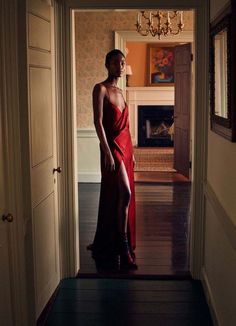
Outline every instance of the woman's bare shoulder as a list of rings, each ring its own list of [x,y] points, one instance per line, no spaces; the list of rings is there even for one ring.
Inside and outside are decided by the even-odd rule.
[[[93,89],[93,93],[100,94],[105,94],[106,90],[106,87],[105,86],[102,82],[100,83],[95,84],[94,88]]]

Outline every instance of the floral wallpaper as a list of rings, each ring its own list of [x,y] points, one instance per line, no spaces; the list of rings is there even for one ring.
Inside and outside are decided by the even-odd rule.
[[[107,75],[106,69],[104,65],[104,61],[106,53],[114,48],[114,31],[123,30],[135,30],[135,24],[137,15],[137,11],[126,11],[104,10],[102,11],[83,11],[75,13],[75,50],[76,72],[76,94],[77,116],[77,128],[86,129],[93,129],[92,92],[93,86],[97,83],[105,79]],[[193,30],[193,19],[192,12],[184,12],[184,18],[185,30]]]

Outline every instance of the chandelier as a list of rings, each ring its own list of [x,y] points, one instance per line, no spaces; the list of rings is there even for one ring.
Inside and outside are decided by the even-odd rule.
[[[137,30],[142,36],[146,36],[150,33],[153,37],[157,35],[157,36],[160,41],[161,36],[176,35],[183,31],[184,24],[183,23],[183,11],[170,11],[164,12],[159,10],[155,13],[150,12],[149,15],[144,12],[146,11],[140,11],[137,17],[137,21],[135,25]],[[173,19],[175,26],[173,28]]]

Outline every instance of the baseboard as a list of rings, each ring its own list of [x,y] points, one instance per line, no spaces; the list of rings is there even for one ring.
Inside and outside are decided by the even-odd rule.
[[[204,268],[202,269],[201,278],[203,287],[205,295],[209,308],[214,325],[215,326],[224,326],[220,324],[220,320],[218,315],[215,302],[214,297],[212,293],[210,284],[208,278],[207,274]]]
[[[78,129],[77,130],[77,138],[94,138],[98,139],[97,138],[96,130],[94,129],[86,129],[80,128]]]
[[[52,308],[57,295],[59,290],[60,284],[60,282],[57,287],[51,296],[41,313],[37,320],[36,325],[39,326],[44,326],[46,322],[50,312]]]
[[[78,182],[85,183],[100,183],[101,181],[101,173],[99,172],[79,172],[78,175]]]

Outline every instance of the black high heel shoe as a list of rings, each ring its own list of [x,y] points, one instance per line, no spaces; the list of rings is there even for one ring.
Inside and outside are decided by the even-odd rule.
[[[136,269],[138,268],[133,257],[132,256],[131,251],[130,251],[128,242],[127,233],[120,233],[120,238],[119,236],[120,242],[119,248],[120,260],[120,265],[121,269]]]

